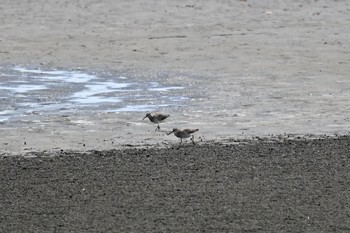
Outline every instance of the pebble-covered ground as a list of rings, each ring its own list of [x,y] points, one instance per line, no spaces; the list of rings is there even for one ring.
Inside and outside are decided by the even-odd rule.
[[[257,140],[225,145],[216,143],[199,145],[185,144],[179,147],[138,149],[134,148],[121,150],[93,151],[81,153],[62,151],[55,154],[32,153],[27,156],[1,156],[0,190],[1,194],[0,232],[197,232],[350,232],[350,156],[349,152],[350,136],[314,140],[291,140],[277,141]]]

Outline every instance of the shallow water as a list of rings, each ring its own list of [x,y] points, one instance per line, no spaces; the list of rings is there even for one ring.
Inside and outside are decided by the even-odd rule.
[[[161,107],[169,107],[184,104],[189,98],[178,92],[186,87],[178,86],[171,86],[162,84],[161,77],[153,81],[144,81],[141,76],[128,76],[111,73],[101,72],[88,72],[80,70],[59,70],[57,69],[47,70],[17,66],[13,67],[0,67],[0,122],[15,121],[34,114],[60,114],[71,113],[88,114],[93,111],[97,110],[101,112],[118,112],[153,111]]]
[[[80,135],[82,127],[88,127],[93,132],[99,131],[106,135],[108,130],[112,138],[116,135],[131,143],[137,144],[145,138],[150,138],[148,133],[149,121],[141,121],[147,111],[161,111],[171,115],[162,126],[166,131],[175,128],[200,128],[198,135],[205,139],[219,139],[258,136],[285,135],[298,135],[349,134],[350,81],[342,76],[321,75],[316,77],[305,74],[276,77],[268,74],[259,76],[253,75],[241,75],[226,77],[197,76],[192,74],[144,73],[137,71],[117,72],[71,69],[42,69],[20,66],[0,67],[0,123],[3,129],[11,129],[23,126],[23,130],[45,132],[50,135],[67,130],[74,131]],[[22,136],[24,132],[14,133],[14,137]]]

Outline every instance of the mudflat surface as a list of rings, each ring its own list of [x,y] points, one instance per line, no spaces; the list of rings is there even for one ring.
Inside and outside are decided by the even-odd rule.
[[[304,134],[328,135],[349,133],[350,65],[349,42],[350,5],[349,1],[298,1],[288,2],[265,0],[257,2],[245,1],[148,1],[140,0],[134,1],[92,0],[81,2],[64,2],[53,0],[24,1],[15,0],[0,2],[0,64],[5,70],[13,66],[50,71],[54,69],[115,74],[116,79],[121,72],[128,78],[134,76],[144,82],[157,80],[162,86],[182,86],[181,96],[188,97],[188,101],[176,107],[165,107],[157,101],[150,101],[149,105],[156,104],[152,110],[166,112],[172,116],[163,127],[167,131],[173,128],[200,128],[200,137],[211,140],[284,134]],[[1,145],[4,153],[19,154],[30,151],[70,149],[84,150],[89,149],[110,149],[127,144],[140,145],[152,145],[177,142],[176,138],[152,134],[154,126],[141,120],[146,112],[121,112],[107,113],[92,110],[89,114],[65,114],[58,111],[56,116],[49,116],[39,111],[20,122],[13,125],[6,122],[0,125],[0,136],[7,139]],[[0,106],[6,110],[18,109],[14,99],[9,107],[4,100]]]
[[[221,144],[185,145],[178,147],[98,151],[83,153],[63,152],[54,154],[34,153],[30,158],[22,156],[0,157],[1,180],[0,187],[1,196],[0,231],[5,232],[197,232],[350,232],[350,211],[349,204],[350,190],[349,155],[348,150],[350,137],[341,137],[336,139],[268,141],[262,140],[242,142],[238,144],[225,145]]]
[[[265,0],[259,1],[160,1],[152,0],[120,1],[106,0],[70,1],[40,0],[36,1],[0,0],[0,178],[0,229],[4,232],[165,232],[169,231],[246,232],[350,232],[349,195],[349,140],[349,135],[350,63],[350,3],[344,0],[292,1]],[[144,87],[156,81],[159,87],[184,87],[164,92],[164,97],[182,96],[187,98],[176,106],[164,106],[155,95],[144,103],[156,111],[164,111],[172,116],[162,125],[162,132],[154,132],[155,126],[142,119],[147,111],[106,111],[102,107],[73,111],[76,107],[54,109],[53,114],[30,108],[36,105],[63,104],[51,94],[71,98],[69,90],[86,93],[93,83],[99,91],[101,82],[110,82],[109,90],[117,85],[120,75]],[[96,77],[80,85],[73,84],[68,88],[55,77],[50,76],[58,89],[27,90],[24,94],[20,84],[46,86],[38,80],[28,84],[28,70],[36,75],[61,74],[67,72],[92,74]],[[200,128],[195,135],[196,147],[186,143],[179,148],[177,138],[165,134],[174,128]],[[122,103],[128,103],[133,110],[133,92],[129,91],[126,95],[93,93],[92,98],[122,98],[125,102],[109,103],[108,108],[114,110]],[[27,70],[23,76],[14,71]],[[327,138],[319,140],[305,140],[308,138]],[[338,139],[328,138],[337,135]]]

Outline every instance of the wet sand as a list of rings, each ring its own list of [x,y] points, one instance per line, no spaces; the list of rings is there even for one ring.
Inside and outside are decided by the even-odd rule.
[[[68,152],[31,154],[31,158],[20,156],[1,157],[1,180],[2,206],[0,231],[5,232],[197,232],[350,232],[350,210],[349,206],[350,188],[350,158],[348,152],[350,137],[341,137],[337,139],[273,141],[260,140],[243,142],[234,145],[208,144],[193,146],[189,144],[161,149],[136,149],[97,151],[85,153]]]
[[[0,1],[0,58],[2,67],[10,66],[36,67],[47,71],[54,68],[142,75],[148,81],[152,81],[160,72],[172,76],[162,84],[185,86],[191,101],[184,107],[164,109],[172,116],[163,126],[166,131],[176,127],[190,127],[201,128],[196,135],[197,144],[177,148],[178,139],[154,132],[155,125],[141,120],[145,114],[91,112],[87,115],[32,115],[22,122],[14,124],[0,124],[1,182],[1,232],[112,232],[116,231],[137,232],[179,231],[236,232],[350,232],[349,211],[349,137],[327,138],[332,135],[349,135],[350,61],[350,36],[348,32],[350,3],[346,1],[295,1],[291,3],[269,0],[255,2],[249,1],[126,1],[98,0],[69,2],[49,0],[27,1]],[[233,142],[242,139],[246,140],[238,145]],[[311,137],[325,140],[304,140]],[[250,140],[261,136],[265,140]],[[278,138],[279,142],[268,142]]]
[[[219,2],[215,1],[198,2],[154,1],[115,2],[110,0],[81,2],[48,1],[6,1],[0,3],[0,47],[1,66],[19,65],[46,70],[53,69],[124,73],[135,76],[140,75],[144,81],[160,80],[164,86],[185,86],[183,95],[189,98],[186,104],[182,104],[175,108],[165,108],[160,105],[156,110],[165,111],[171,115],[164,129],[200,127],[200,137],[207,141],[237,138],[266,137],[285,134],[302,135],[349,135],[350,87],[349,75],[350,48],[349,33],[343,29],[348,27],[350,4],[345,1],[296,1],[289,3],[269,0],[256,2],[244,1]],[[72,115],[58,114],[53,117],[34,114],[20,124],[0,124],[0,136],[7,139],[2,142],[2,153],[19,154],[30,151],[70,149],[84,150],[95,149],[111,149],[128,144],[137,145],[151,145],[175,143],[178,139],[152,134],[152,126],[141,120],[145,113],[114,113],[106,114],[93,110],[90,114]]]

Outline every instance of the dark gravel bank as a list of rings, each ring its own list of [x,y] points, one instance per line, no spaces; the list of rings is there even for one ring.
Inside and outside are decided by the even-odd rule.
[[[1,193],[0,232],[197,232],[350,232],[350,226],[350,137],[341,137],[336,139],[307,140],[278,142],[252,141],[236,145],[210,144],[159,149],[135,149],[104,151],[97,151],[81,154],[73,152],[64,152],[55,156],[45,153],[38,153],[36,158],[16,157],[1,157],[0,191]]]

